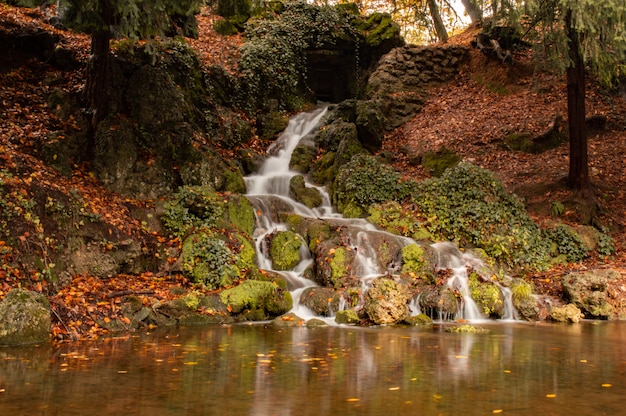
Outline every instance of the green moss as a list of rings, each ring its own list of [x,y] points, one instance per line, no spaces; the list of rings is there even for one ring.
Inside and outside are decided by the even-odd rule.
[[[405,323],[412,326],[432,326],[433,322],[433,320],[427,315],[423,313],[418,315],[409,317],[404,320]]]
[[[410,237],[417,241],[430,240],[432,237],[429,231],[422,225],[422,221],[418,215],[420,214],[410,207],[403,206],[395,201],[388,201],[388,202],[372,205],[368,210],[368,221],[389,232],[398,235]]]
[[[270,249],[270,253],[274,269],[279,270],[292,270],[300,261],[300,248],[305,242],[299,235],[291,231],[278,231],[272,238]]]
[[[469,324],[465,324],[463,325],[459,325],[451,326],[446,328],[446,332],[457,333],[467,333],[471,334],[482,333],[488,333],[489,331],[483,328],[474,326]]]
[[[306,187],[303,175],[297,175],[292,177],[290,181],[290,196],[297,201],[300,202],[310,208],[315,208],[321,206],[323,202],[322,196],[319,190],[315,188],[310,187]]]
[[[255,218],[254,209],[246,197],[239,195],[231,195],[228,199],[225,212],[228,221],[247,234],[251,236],[253,234],[255,225]]]
[[[371,46],[378,46],[385,40],[392,39],[399,36],[400,32],[399,26],[394,22],[389,14],[383,13],[374,13],[368,17],[365,27],[368,31],[366,38],[367,44]]]
[[[223,171],[224,177],[224,182],[223,191],[235,193],[246,193],[246,187],[245,182],[241,173],[238,169],[226,169]]]
[[[342,281],[347,269],[347,255],[345,247],[339,247],[334,250],[332,259],[330,261],[331,276],[330,279],[336,289],[342,287]]]
[[[236,314],[256,312],[256,316],[265,319],[281,315],[289,311],[293,305],[293,301],[289,292],[284,290],[274,283],[265,281],[248,280],[235,287],[227,289],[220,293],[220,300],[226,305]]]
[[[427,152],[422,157],[422,166],[433,176],[437,177],[441,176],[446,169],[456,166],[461,161],[461,157],[452,151],[446,148],[443,148],[436,152]]]
[[[327,152],[316,161],[313,165],[311,169],[311,175],[315,183],[324,185],[332,183],[336,175],[335,163],[335,152]]]
[[[469,280],[469,286],[470,294],[472,298],[485,315],[498,317],[502,315],[504,305],[501,292],[496,284],[492,282],[483,282],[476,273],[471,273]]]
[[[346,310],[338,311],[335,317],[335,322],[339,324],[358,324],[360,321],[360,319],[355,311],[351,309]]]
[[[401,270],[403,274],[410,274],[421,275],[424,271],[425,261],[424,257],[425,253],[422,247],[416,244],[412,244],[405,246],[401,249],[402,259],[402,270]]]

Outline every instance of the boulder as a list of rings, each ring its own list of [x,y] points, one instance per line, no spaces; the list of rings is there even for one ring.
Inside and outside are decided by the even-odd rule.
[[[360,319],[355,311],[351,309],[346,310],[338,311],[335,318],[335,322],[338,324],[356,324],[360,323]]]
[[[282,287],[274,282],[250,280],[247,280],[237,286],[226,290],[220,293],[220,300],[231,310],[233,314],[237,314],[239,319],[248,320],[266,320],[287,313],[293,306],[293,301],[290,293]]]
[[[608,287],[611,280],[620,278],[620,274],[614,270],[595,270],[584,272],[574,272],[564,276],[562,283],[565,297],[574,305],[580,309],[585,316],[589,318],[612,319],[614,314],[614,309],[608,300]]]
[[[291,231],[277,231],[271,238],[270,253],[274,269],[279,270],[291,270],[295,268],[301,260],[300,250],[301,246],[305,244],[304,240],[297,234]]]
[[[566,305],[558,306],[553,307],[550,312],[550,317],[553,321],[567,323],[577,323],[584,318],[584,315],[579,308],[575,305],[570,303]]]
[[[373,286],[367,293],[364,308],[367,315],[375,324],[382,325],[398,323],[406,319],[409,314],[408,302],[410,297],[406,286],[397,283],[393,280],[388,278],[379,278],[373,281]]]
[[[38,293],[19,288],[10,290],[0,302],[0,345],[21,345],[48,342],[51,328],[50,304],[44,295]]]

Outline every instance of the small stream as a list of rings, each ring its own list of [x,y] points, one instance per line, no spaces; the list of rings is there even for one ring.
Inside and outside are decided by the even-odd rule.
[[[268,150],[269,157],[265,160],[258,172],[245,178],[248,191],[246,195],[256,209],[257,226],[255,234],[257,261],[260,268],[280,273],[287,280],[295,305],[292,312],[305,319],[316,316],[309,309],[299,303],[300,294],[307,288],[318,285],[303,275],[313,262],[312,255],[304,244],[301,249],[301,263],[291,271],[280,271],[272,269],[272,263],[266,243],[270,235],[278,231],[287,231],[287,226],[277,220],[273,201],[279,200],[282,205],[290,206],[290,211],[302,216],[327,220],[331,224],[349,229],[349,235],[357,254],[351,268],[353,275],[360,279],[363,293],[370,287],[373,279],[386,275],[391,275],[399,266],[393,262],[382,266],[376,257],[376,250],[372,247],[374,234],[384,235],[385,239],[394,241],[396,246],[400,247],[417,242],[412,239],[391,234],[378,229],[364,219],[344,218],[333,209],[325,189],[306,182],[307,187],[316,187],[322,194],[324,203],[320,207],[312,209],[290,198],[290,179],[299,173],[291,170],[289,166],[293,152],[299,142],[313,132],[326,112],[326,107],[307,113],[300,113],[291,119],[287,128]],[[460,294],[461,306],[456,316],[452,317],[440,316],[436,319],[460,319],[472,321],[481,321],[486,319],[470,296],[468,285],[468,268],[479,268],[482,264],[480,260],[466,253],[461,252],[456,245],[448,242],[441,242],[429,246],[436,252],[438,268],[451,270],[452,274],[448,281],[448,287]],[[504,319],[515,319],[515,312],[510,299],[510,293],[503,291],[505,302]],[[415,315],[421,312],[418,305],[415,301],[411,306],[411,313]],[[333,323],[332,319],[325,319],[329,323]]]

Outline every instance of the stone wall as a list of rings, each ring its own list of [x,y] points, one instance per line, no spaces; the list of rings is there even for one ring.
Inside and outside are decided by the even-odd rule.
[[[394,49],[381,58],[377,67],[368,80],[367,93],[369,100],[381,100],[385,109],[386,127],[390,129],[400,126],[418,112],[425,101],[427,87],[451,81],[459,72],[461,65],[465,62],[469,55],[468,47],[460,45],[452,45],[420,46],[409,45]]]

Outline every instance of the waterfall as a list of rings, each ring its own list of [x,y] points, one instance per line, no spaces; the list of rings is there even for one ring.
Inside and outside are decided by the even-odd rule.
[[[394,242],[400,247],[415,243],[412,239],[391,234],[380,230],[364,219],[344,218],[333,210],[329,197],[324,188],[305,182],[306,187],[314,187],[321,191],[323,202],[320,207],[312,209],[292,199],[289,193],[291,179],[300,173],[291,170],[289,166],[292,154],[300,141],[315,129],[326,112],[326,107],[307,113],[301,113],[293,117],[285,130],[268,150],[269,157],[264,161],[257,173],[247,176],[245,180],[248,191],[246,195],[255,208],[256,224],[254,236],[256,247],[258,268],[281,274],[286,280],[294,302],[292,312],[305,319],[314,318],[314,313],[299,302],[304,290],[318,285],[304,276],[306,270],[310,268],[314,260],[307,246],[303,244],[300,250],[300,262],[293,270],[287,271],[274,270],[269,252],[268,241],[273,233],[287,230],[287,226],[281,222],[276,212],[276,203],[303,217],[325,219],[334,226],[349,228],[348,243],[356,254],[353,264],[352,274],[361,280],[361,297],[371,286],[372,280],[383,275],[392,275],[398,268],[398,264],[381,265],[373,241],[378,236]],[[472,321],[486,319],[470,296],[468,284],[468,268],[483,265],[478,259],[460,251],[454,243],[444,242],[431,245],[437,257],[436,262],[438,269],[447,269],[453,271],[446,284],[450,289],[460,294],[461,308],[456,318]],[[412,315],[421,312],[418,296],[409,306]],[[337,310],[342,310],[348,306],[342,297]],[[504,312],[506,318],[511,319],[515,315],[509,310]],[[329,302],[329,317],[335,315]],[[511,307],[509,290],[508,301],[506,307]],[[446,315],[439,319],[448,319]],[[330,318],[326,322],[333,323]]]

